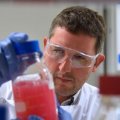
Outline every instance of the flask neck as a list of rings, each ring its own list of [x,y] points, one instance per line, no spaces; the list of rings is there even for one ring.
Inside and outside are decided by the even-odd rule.
[[[30,64],[28,65],[35,63],[36,62],[40,62],[40,58],[39,53],[35,52],[36,53],[24,54],[17,56],[20,61],[22,61],[23,64]]]
[[[36,63],[40,62],[40,57],[39,53],[35,52],[35,53],[26,54],[18,55],[17,57],[19,61],[19,64],[20,62],[18,69],[19,67],[20,74],[22,70],[24,73],[24,69],[25,70],[30,66]],[[22,63],[22,64],[21,65],[21,63]]]

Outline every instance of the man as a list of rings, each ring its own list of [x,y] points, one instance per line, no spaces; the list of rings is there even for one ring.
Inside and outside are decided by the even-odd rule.
[[[85,83],[88,79],[90,74],[93,72],[95,72],[99,65],[103,62],[105,58],[103,54],[100,53],[102,49],[102,45],[104,41],[105,31],[105,26],[103,18],[99,15],[98,14],[98,13],[86,8],[78,6],[74,7],[72,7],[64,9],[53,21],[50,30],[49,34],[49,38],[45,38],[44,41],[45,48],[44,51],[44,60],[47,66],[51,72],[53,76],[55,85],[55,89],[57,97],[62,107],[72,115],[73,119],[74,120],[92,120],[98,105],[98,98],[96,94],[97,90],[96,88],[92,86]]]
[[[62,108],[67,111],[72,115],[73,120],[92,120],[94,119],[94,115],[97,109],[99,104],[99,100],[97,96],[97,88],[94,87],[86,83],[87,79],[88,81],[89,75],[93,72],[95,72],[99,65],[103,62],[105,58],[103,54],[99,52],[101,52],[105,34],[105,26],[103,18],[96,12],[84,7],[77,6],[73,6],[65,9],[58,14],[53,21],[50,28],[49,34],[49,38],[46,37],[44,40],[44,61],[53,76],[55,87],[56,94],[59,102],[60,102]]]

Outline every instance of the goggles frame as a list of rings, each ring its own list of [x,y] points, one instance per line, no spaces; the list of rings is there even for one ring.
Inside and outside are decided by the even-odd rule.
[[[75,50],[71,48],[66,47],[53,43],[49,41],[51,40],[47,40],[46,50],[48,55],[49,56],[54,59],[57,59],[55,60],[59,62],[57,63],[61,63],[66,59],[65,55],[66,57],[65,53],[66,55],[66,51],[73,51],[70,53],[76,53],[78,55],[82,56],[82,57],[87,59],[87,58],[91,60],[90,64],[88,65],[83,65],[79,63],[81,62],[78,62],[74,63],[73,60],[74,59],[72,59],[75,54],[71,55],[73,56],[67,54],[67,58],[68,60],[68,57],[71,62],[72,67],[78,68],[85,67],[90,67],[94,64],[97,57],[98,57],[99,53],[95,55],[89,55],[79,51]],[[50,54],[50,48],[48,51],[48,47],[51,47],[49,46],[53,46],[60,49],[62,51],[64,51],[64,55],[61,57],[60,57],[56,55],[56,56],[51,54],[53,53],[51,52]]]

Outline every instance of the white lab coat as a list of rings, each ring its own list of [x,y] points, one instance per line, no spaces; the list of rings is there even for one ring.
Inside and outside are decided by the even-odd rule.
[[[80,94],[78,95],[79,99],[78,97],[78,102],[74,104],[70,105],[67,105],[61,106],[64,110],[68,111],[72,116],[73,120],[94,120],[94,117],[99,106],[98,90],[97,88],[90,85],[86,83],[85,83],[80,91]],[[16,118],[14,105],[13,96],[12,92],[11,81],[8,82],[3,84],[0,89],[0,99],[1,97],[4,98],[6,101],[6,103],[9,107],[9,114],[10,112],[9,117],[10,119],[14,119]]]
[[[96,113],[98,109],[100,104],[100,100],[98,96],[98,90],[97,88],[86,83],[85,83],[80,91],[80,94],[78,95],[79,99],[78,97],[78,102],[76,103],[75,104],[62,106],[63,109],[69,112],[72,116],[73,120],[95,120],[95,117],[97,113]]]

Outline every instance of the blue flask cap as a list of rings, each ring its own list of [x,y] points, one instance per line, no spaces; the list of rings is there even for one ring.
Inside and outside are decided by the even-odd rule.
[[[13,43],[13,45],[15,49],[16,54],[19,55],[32,53],[36,52],[40,53],[40,57],[42,57],[42,51],[40,49],[38,40],[34,40],[30,41],[22,42],[17,43]]]

